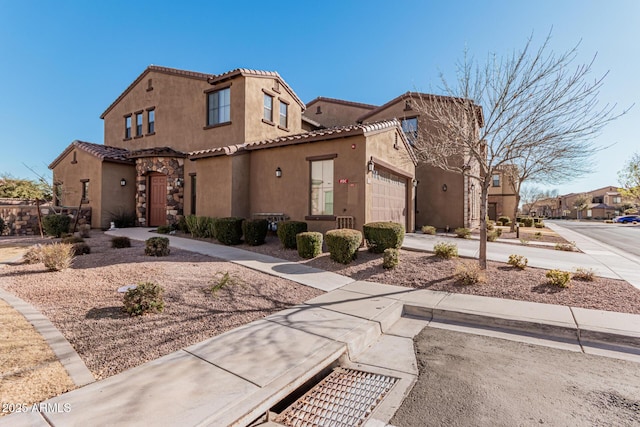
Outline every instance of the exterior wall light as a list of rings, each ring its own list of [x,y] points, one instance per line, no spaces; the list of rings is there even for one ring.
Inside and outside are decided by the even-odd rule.
[[[417,187],[419,182],[418,180],[414,178],[413,180],[412,178],[412,183],[413,187]]]
[[[442,186],[442,191],[445,192],[447,191],[447,186],[448,185],[444,184]]]
[[[367,164],[367,167],[369,172],[373,172],[375,167],[374,163],[372,159],[370,159]]]
[[[275,169],[275,174],[277,178],[281,178],[282,176],[282,171],[280,167],[277,167],[276,171]]]
[[[123,187],[126,186],[126,179],[124,178],[123,177],[120,181],[120,185]]]

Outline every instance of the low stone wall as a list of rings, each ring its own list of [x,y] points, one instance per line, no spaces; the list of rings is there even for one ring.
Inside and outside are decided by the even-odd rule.
[[[29,235],[40,235],[40,228],[38,220],[37,206],[33,204],[0,204],[0,217],[5,221],[5,228],[1,234],[4,235],[20,236]],[[80,217],[77,224],[91,223],[91,208],[81,208]],[[77,208],[65,207],[56,207],[54,211],[71,216],[75,221],[75,216],[78,210]],[[42,217],[54,213],[51,205],[41,205],[40,209]]]

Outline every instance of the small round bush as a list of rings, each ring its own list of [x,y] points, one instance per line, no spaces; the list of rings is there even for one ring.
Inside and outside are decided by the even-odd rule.
[[[88,238],[90,237],[90,233],[91,227],[89,224],[83,224],[79,225],[78,229],[80,237],[84,238]]]
[[[42,223],[44,231],[47,235],[55,237],[60,237],[64,234],[69,232],[70,225],[71,221],[70,217],[66,215],[59,215],[54,214],[42,217]]]
[[[43,262],[43,245],[37,244],[28,248],[28,249],[23,256],[23,259],[26,264],[37,264]]]
[[[84,241],[84,239],[80,237],[76,236],[66,236],[61,239],[61,243],[71,243],[69,244],[83,243]]]
[[[268,230],[268,221],[265,219],[256,219],[254,220],[245,220],[242,224],[242,229],[245,243],[252,246],[256,246],[264,244]]]
[[[510,217],[506,216],[499,216],[497,220],[497,222],[504,226],[509,224],[511,220],[510,221]]]
[[[508,260],[508,264],[514,267],[522,270],[525,269],[528,263],[528,259],[522,255],[510,254]]]
[[[460,228],[456,228],[454,232],[458,238],[462,238],[469,239],[471,235],[471,230],[468,228],[462,227],[458,227]]]
[[[434,254],[438,257],[444,259],[449,259],[458,257],[458,249],[456,244],[443,242],[439,242],[434,245]]]
[[[172,227],[168,225],[160,225],[162,226],[158,226],[156,232],[160,234],[168,234],[172,231]]]
[[[436,233],[436,229],[434,226],[430,226],[426,225],[422,227],[421,230],[424,234],[435,235]]]
[[[114,248],[127,248],[131,247],[131,242],[129,237],[123,236],[116,236],[118,237],[113,237],[111,240],[111,247]]]
[[[550,280],[547,282],[551,285],[560,287],[564,288],[568,287],[571,279],[571,273],[555,269],[554,270],[550,270],[544,275]]]
[[[42,260],[46,268],[50,271],[61,271],[70,267],[73,261],[74,257],[73,245],[69,243],[56,243],[42,246],[41,251]]]
[[[535,228],[544,228],[545,226],[544,222],[540,221],[535,223]]]
[[[79,243],[74,243],[72,246],[74,256],[76,256],[90,254],[91,250],[88,244],[84,242],[77,242]]]
[[[132,316],[138,316],[147,313],[158,312],[162,312],[165,304],[163,298],[164,290],[160,285],[150,282],[139,283],[135,288],[129,290],[125,293],[123,303],[124,303],[123,310],[125,312]]]
[[[330,254],[330,258],[335,261],[344,264],[348,264],[357,257],[357,252],[359,247],[362,242],[362,234],[360,231],[351,229],[338,229],[334,230],[329,230],[325,235],[325,240]]]
[[[525,217],[527,218],[522,218],[522,220],[521,220],[524,227],[533,227],[534,221],[534,219],[529,217]]]
[[[308,231],[307,224],[306,222],[295,221],[289,220],[291,221],[280,221],[278,224],[277,235],[282,244],[284,248],[291,249],[296,249],[297,247],[296,235],[300,233]]]
[[[316,232],[301,232],[296,237],[297,245],[297,249],[299,256],[303,258],[308,259],[314,258],[318,256],[322,253],[322,249],[323,237],[322,233]]]
[[[243,233],[242,228],[243,218],[235,217],[227,217],[223,218],[220,218],[215,221],[215,238],[221,243],[225,245],[236,245],[241,243]]]
[[[373,222],[371,223],[364,224],[363,228],[365,241],[370,252],[377,253],[383,253],[385,249],[390,248],[399,249],[402,245],[405,233],[404,226],[398,223],[390,222]]]
[[[165,237],[153,237],[146,240],[145,245],[145,254],[149,256],[156,256],[158,257],[163,256],[167,256],[170,254],[169,243],[169,239]]]
[[[486,223],[486,227],[487,231],[491,231],[494,230],[495,226],[495,223],[493,221],[489,220]]]
[[[487,235],[486,237],[488,242],[493,242],[497,240],[499,236],[499,233],[496,231],[498,230],[487,231]]]
[[[458,282],[462,284],[467,286],[486,282],[486,273],[482,270],[477,262],[472,261],[470,262],[459,262],[456,266],[454,275]]]
[[[383,269],[392,269],[398,266],[399,262],[399,250],[395,248],[386,248],[383,254]]]
[[[595,279],[595,272],[594,270],[590,268],[586,268],[578,267],[573,274],[573,278],[578,280],[585,281],[593,282]]]

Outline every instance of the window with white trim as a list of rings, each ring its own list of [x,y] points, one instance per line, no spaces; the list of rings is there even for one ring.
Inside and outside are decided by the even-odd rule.
[[[226,88],[217,91],[211,92],[207,94],[208,105],[207,124],[209,126],[229,122],[230,120],[230,88]]]
[[[327,160],[311,161],[311,175],[310,198],[311,202],[310,215],[333,215],[334,207],[334,176],[333,178],[334,163],[333,159]]]

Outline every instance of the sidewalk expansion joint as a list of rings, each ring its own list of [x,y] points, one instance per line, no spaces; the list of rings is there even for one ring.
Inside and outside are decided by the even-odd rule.
[[[239,375],[238,374],[213,363],[185,349],[182,349],[184,352],[204,362],[221,370],[230,374],[259,388],[262,388],[262,386],[250,380]]]
[[[573,319],[576,326],[576,331],[578,343],[583,354],[584,353],[585,353],[584,347],[582,343],[581,335],[581,331],[579,325],[572,307],[569,307],[569,309]]]

